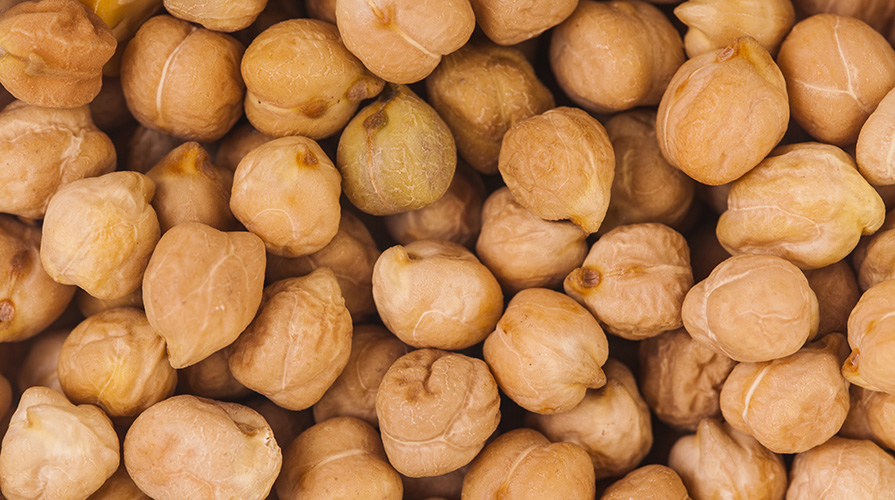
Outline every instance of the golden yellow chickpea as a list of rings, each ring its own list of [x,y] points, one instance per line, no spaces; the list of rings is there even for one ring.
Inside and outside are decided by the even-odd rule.
[[[572,14],[578,4],[578,0],[561,0],[554,2],[543,2],[536,0],[470,0],[475,13],[477,23],[491,40],[500,45],[514,45],[536,37],[548,29],[558,25]]]
[[[744,36],[750,36],[764,46],[770,54],[775,55],[784,38],[795,22],[795,13],[791,0],[689,0],[674,8],[674,15],[689,27],[683,41],[687,54],[691,58],[710,51],[722,49],[737,38]]]

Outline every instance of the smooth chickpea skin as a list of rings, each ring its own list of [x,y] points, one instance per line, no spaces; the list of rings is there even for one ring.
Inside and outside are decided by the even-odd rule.
[[[891,314],[893,297],[895,297],[895,280],[888,280],[872,287],[862,294],[848,319],[848,343],[852,350],[850,355],[843,365],[842,373],[849,382],[871,390],[895,394],[895,369],[892,362],[895,352],[892,340],[895,333],[891,326],[894,318]]]
[[[658,104],[670,80],[685,59],[681,38],[668,18],[655,6],[639,0],[621,0],[606,2],[583,0],[578,5],[574,13],[553,31],[550,47],[550,64],[560,86],[575,103],[590,111],[604,113],[623,111],[634,107]]]
[[[207,29],[222,32],[234,32],[246,28],[251,25],[266,6],[268,0],[257,0],[234,2],[223,0],[216,0],[199,3],[186,0],[164,0],[164,8],[175,17],[201,25]]]
[[[91,495],[87,500],[152,500],[148,496],[139,489],[127,473],[123,463],[121,463],[115,473],[105,481],[101,488]]]
[[[412,477],[437,476],[451,472],[470,463],[484,446],[487,439],[495,430],[500,420],[500,401],[497,384],[484,361],[459,354],[432,349],[420,349],[406,354],[394,362],[381,381],[376,398],[376,409],[384,447],[390,463],[401,474]]]
[[[123,169],[143,173],[147,172],[156,165],[170,152],[187,141],[139,124],[127,142],[127,154],[124,160]]]
[[[834,437],[827,442],[803,453],[798,454],[794,459],[790,475],[790,482],[786,495],[787,500],[806,500],[820,498],[835,500],[843,500],[857,498],[871,498],[879,500],[895,500],[895,459],[870,441],[862,440],[853,440]]]
[[[895,92],[890,90],[863,124],[858,136],[855,153],[857,165],[860,172],[872,185],[895,185],[895,156],[892,152],[895,147],[895,129],[892,124],[895,113]]]
[[[689,27],[684,38],[684,43],[687,54],[691,58],[710,51],[722,49],[737,38],[749,35],[767,49],[770,54],[775,55],[784,38],[795,22],[795,13],[791,0],[689,0],[676,7],[673,14]]]
[[[818,337],[834,332],[846,332],[848,316],[860,297],[860,292],[855,274],[847,262],[843,260],[829,266],[803,272],[818,300],[819,310],[819,323],[817,333]]]
[[[599,500],[691,500],[686,488],[680,477],[674,470],[662,465],[654,464],[641,467],[629,473],[606,489]]]
[[[234,173],[240,161],[250,152],[261,145],[275,139],[255,129],[250,123],[246,123],[235,127],[219,142],[214,163]]]
[[[560,24],[574,12],[577,5],[577,0],[561,0],[554,2],[540,2],[536,0],[470,0],[478,24],[489,38],[496,43],[502,45],[514,45],[536,37],[548,29]]]
[[[866,290],[875,285],[891,279],[895,279],[895,261],[892,257],[895,244],[895,211],[891,211],[886,216],[884,223],[877,232],[861,240],[852,255],[855,269],[857,270],[857,282],[861,290]]]

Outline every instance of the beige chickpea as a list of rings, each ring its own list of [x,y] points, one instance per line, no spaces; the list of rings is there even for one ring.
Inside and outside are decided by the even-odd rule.
[[[123,444],[123,457],[128,473],[140,489],[152,498],[158,500],[171,500],[189,498],[262,500],[267,497],[281,468],[282,455],[268,424],[257,412],[239,404],[220,402],[188,395],[179,395],[158,403],[141,413],[129,428]]]
[[[402,500],[403,487],[400,476],[388,462],[379,436],[373,427],[358,419],[350,417],[338,417],[317,424],[299,435],[284,452],[283,470],[276,485],[277,495],[282,499],[319,498],[337,498],[347,500],[365,500],[369,499]]]
[[[778,257],[759,255],[741,255],[729,258],[717,266],[706,280],[696,284],[686,295],[682,308],[682,317],[685,328],[694,340],[717,352],[741,362],[758,362],[776,359],[793,354],[816,332],[818,325],[818,301],[803,273],[791,263]]]
[[[43,333],[34,338],[25,356],[16,378],[17,389],[22,392],[33,386],[41,386],[49,388],[59,393],[63,393],[57,372],[59,355],[65,340],[70,333],[70,329],[54,329]]]
[[[682,328],[641,341],[639,345],[640,375],[640,389],[646,402],[660,420],[676,429],[693,432],[703,418],[721,418],[720,395],[723,384],[736,363],[725,355],[717,353],[692,339],[686,331]]]
[[[247,232],[222,232],[200,223],[189,222],[174,227],[164,234],[158,244],[147,267],[142,288],[146,314],[150,324],[165,340],[171,365],[178,369],[194,364],[232,343],[253,319],[262,299],[265,261],[264,246],[259,237]]]
[[[384,82],[370,73],[363,65],[343,44],[336,26],[326,22],[309,19],[291,19],[272,26],[256,37],[246,50],[241,69],[247,88],[245,106],[247,118],[257,129],[268,135],[279,137],[299,135],[320,139],[334,135],[344,127],[355,113],[361,101],[376,96],[383,88]]]
[[[497,173],[501,142],[505,132],[519,121],[544,112],[555,106],[552,94],[538,79],[534,70],[521,51],[511,47],[503,47],[486,43],[470,43],[447,57],[426,80],[428,98],[432,105],[444,119],[454,135],[460,155],[475,169],[486,174]],[[555,4],[544,4],[552,8]]]
[[[548,221],[540,218],[517,202],[508,188],[503,187],[491,194],[482,207],[482,228],[476,244],[476,252],[481,261],[492,271],[508,295],[529,288],[556,288],[561,284],[565,276],[583,262],[588,251],[586,239],[589,234],[570,221]]]
[[[658,104],[671,78],[685,60],[683,45],[679,34],[666,16],[655,6],[639,0],[618,0],[606,2],[583,0],[578,5],[574,13],[553,31],[550,47],[550,64],[560,86],[575,103],[590,111],[602,113],[611,113],[641,106]]]
[[[842,373],[849,382],[871,390],[895,394],[895,367],[892,362],[895,351],[892,323],[895,319],[891,314],[893,297],[895,297],[895,280],[888,280],[874,286],[863,293],[848,318],[848,342],[852,351],[842,368]]]
[[[343,371],[313,408],[314,419],[318,422],[340,416],[348,416],[358,418],[374,426],[378,426],[378,419],[375,406],[376,397],[379,385],[387,370],[396,360],[410,351],[409,347],[394,336],[387,329],[374,325],[356,325],[353,330],[349,360]]]
[[[19,341],[35,336],[46,328],[64,312],[74,295],[76,288],[55,282],[43,269],[40,260],[41,229],[37,227],[22,223],[7,215],[0,215],[0,342]]]
[[[229,356],[227,348],[215,352],[202,360],[178,371],[179,392],[211,399],[224,400],[238,400],[250,396],[253,392],[238,381],[233,375],[230,369],[228,360]]]
[[[654,222],[675,226],[681,223],[690,209],[693,200],[695,182],[683,172],[669,164],[660,151],[656,134],[656,112],[649,110],[634,110],[615,115],[606,122],[606,129],[615,153],[615,172],[607,214],[600,229],[608,230],[623,224]]]
[[[599,500],[691,500],[689,495],[679,475],[674,470],[662,465],[654,464],[641,467],[629,473],[606,489]]]
[[[566,412],[547,415],[532,414],[526,415],[526,423],[542,432],[553,442],[563,441],[579,444],[589,455],[598,480],[627,473],[632,470],[645,458],[653,443],[653,436],[649,408],[640,396],[634,376],[626,366],[613,359],[608,359],[603,367],[606,373],[606,384],[598,389],[589,389],[580,404]]]
[[[230,208],[237,219],[264,241],[269,252],[286,257],[296,257],[310,254],[322,249],[330,242],[338,231],[341,209],[339,204],[341,176],[336,168],[316,142],[306,137],[295,136],[275,139],[253,150],[241,160],[234,174]]]
[[[818,337],[834,332],[846,332],[848,316],[860,297],[860,292],[855,275],[848,263],[843,260],[829,266],[803,272],[818,300],[819,310],[819,323],[817,333]]]
[[[376,409],[385,450],[391,464],[400,473],[411,477],[434,476],[449,473],[471,462],[479,452],[500,421],[500,400],[497,385],[485,362],[459,354],[432,349],[420,349],[406,354],[394,362],[383,378],[376,397]]]
[[[694,57],[683,64],[670,81],[659,105],[656,132],[662,153],[669,162],[697,181],[708,185],[720,185],[737,179],[757,165],[781,140],[788,127],[790,112],[784,76],[767,50],[749,36],[738,38],[725,47]]]
[[[102,67],[114,54],[117,43],[110,29],[96,14],[85,9],[76,0],[45,0],[19,3],[0,15],[0,51],[4,56],[0,61],[0,83],[16,98],[37,106],[60,108],[73,108],[86,105],[96,97],[102,85]]]
[[[861,290],[866,290],[875,285],[891,279],[895,279],[895,261],[892,257],[895,246],[895,211],[891,211],[886,216],[884,223],[877,232],[861,240],[853,253],[853,260],[857,273],[857,282]]]
[[[803,453],[797,454],[792,464],[789,487],[786,494],[787,500],[806,500],[820,498],[832,500],[841,500],[861,498],[872,498],[876,500],[895,500],[895,459],[870,441],[862,440],[853,440],[834,437],[827,442]]]
[[[503,295],[498,282],[491,272],[467,249],[454,243],[435,240],[419,240],[406,245],[389,248],[380,255],[373,269],[373,295],[380,317],[387,328],[406,344],[416,347],[429,347],[441,349],[463,349],[483,341],[494,328],[503,311]]]
[[[346,47],[363,62],[370,71],[386,81],[401,84],[409,84],[423,79],[435,69],[444,55],[450,54],[463,46],[470,37],[475,27],[475,15],[469,0],[437,0],[424,4],[411,0],[336,0],[336,18],[339,31]]]
[[[735,498],[739,500],[783,500],[787,485],[786,469],[780,456],[768,450],[752,437],[716,420],[706,418],[699,425],[695,434],[682,437],[673,445],[667,462],[680,476],[694,500],[703,500],[721,498]]]
[[[218,149],[215,158],[215,164],[234,173],[240,161],[250,152],[256,148],[275,138],[273,138],[257,130],[249,123],[245,123],[235,127],[218,143]]]
[[[303,257],[289,258],[268,254],[266,277],[268,283],[308,274],[317,268],[326,267],[332,270],[338,281],[345,304],[355,323],[373,315],[376,311],[372,291],[373,267],[380,254],[375,241],[363,222],[350,212],[346,211],[341,214],[338,231],[329,244],[317,252]]]
[[[247,387],[266,396],[279,405],[290,410],[304,410],[317,402],[338,377],[348,362],[351,348],[352,322],[334,274],[327,268],[320,268],[306,276],[279,281],[267,287],[257,316],[229,349],[229,365],[234,377]]]
[[[164,341],[151,327],[143,311],[131,308],[115,308],[94,315],[79,324],[67,337],[59,354],[57,373],[64,392],[71,401],[78,404],[87,403],[98,405],[111,417],[135,416],[152,405],[170,396],[174,391],[177,380],[177,374],[168,361]]]
[[[674,8],[674,15],[689,27],[683,41],[687,54],[691,58],[707,52],[722,49],[737,38],[749,35],[766,48],[770,54],[775,55],[784,38],[795,22],[795,13],[791,0],[689,0]]]
[[[865,179],[873,185],[895,185],[895,153],[895,128],[892,124],[895,116],[895,92],[889,91],[876,108],[868,117],[861,128],[857,140],[855,155],[858,169]]]
[[[269,424],[280,447],[285,450],[293,440],[315,423],[312,412],[308,410],[296,412],[282,408],[267,398],[260,395],[256,395],[246,401],[245,405],[259,413]]]
[[[522,428],[510,431],[500,436],[486,446],[471,464],[463,482],[462,498],[470,500],[495,500],[503,498],[557,500],[593,500],[595,494],[594,471],[587,452],[578,445],[566,442],[552,443],[543,434],[531,429]]]
[[[102,487],[86,499],[88,500],[152,500],[148,496],[139,489],[127,473],[127,471],[122,461],[114,474],[106,480]]]
[[[127,142],[125,163],[122,169],[142,173],[146,173],[174,149],[188,141],[158,131],[154,129],[138,125]]]
[[[143,125],[181,138],[203,142],[214,141],[224,136],[242,114],[245,88],[239,69],[244,47],[235,38],[199,27],[164,14],[150,19],[142,25],[124,52],[121,71],[121,79],[128,106],[135,118]]]
[[[142,289],[139,288],[130,294],[118,299],[105,300],[96,298],[79,288],[75,294],[75,300],[78,310],[82,316],[86,318],[103,311],[118,307],[130,307],[139,309],[143,309],[142,293]]]
[[[569,219],[590,234],[599,229],[607,210],[615,165],[614,153],[606,131],[600,123],[581,109],[560,107],[518,122],[505,134],[502,142],[498,168],[503,179],[516,200],[539,217],[549,220]]]
[[[208,29],[221,32],[234,32],[246,28],[253,23],[266,6],[268,0],[256,0],[233,2],[225,0],[217,0],[199,3],[186,0],[164,0],[164,6],[167,11],[177,18],[199,24]]]
[[[94,125],[88,106],[82,106],[70,109],[57,109],[28,105],[21,101],[14,101],[0,112],[0,192],[0,211],[33,219],[40,219],[44,217],[49,200],[61,187],[79,179],[105,174],[115,169],[116,155],[112,141]]]
[[[468,466],[465,466],[452,472],[438,476],[422,477],[417,478],[402,476],[402,481],[404,485],[404,492],[405,500],[444,500],[457,499],[461,498],[462,492],[462,485]]]
[[[834,14],[856,18],[868,24],[876,30],[884,34],[895,17],[895,4],[888,2],[881,2],[877,0],[838,0],[834,2],[827,0],[793,0],[796,9],[806,16],[824,13]]]
[[[693,285],[688,246],[683,236],[665,225],[656,223],[645,223],[620,226],[603,235],[592,247],[582,266],[572,271],[564,280],[564,288],[567,294],[587,307],[609,332],[627,339],[640,340],[683,326],[681,308],[685,296]]]
[[[449,128],[435,110],[405,86],[389,84],[374,102],[364,108],[347,124],[340,137],[337,152],[337,165],[343,177],[343,191],[353,205],[365,212],[374,215],[389,215],[422,208],[438,200],[447,191],[456,169],[457,157],[455,142]]]
[[[861,128],[875,108],[895,84],[895,51],[885,38],[863,22],[854,18],[830,14],[819,14],[803,20],[796,24],[781,45],[778,61],[786,81],[793,118],[803,129],[820,141],[843,147],[856,143]]]
[[[890,450],[895,450],[895,427],[891,424],[895,418],[895,396],[886,393],[868,390],[854,384],[850,389],[850,398],[851,406],[849,414],[840,432],[840,436],[847,437],[864,438],[871,439]]]
[[[158,218],[150,203],[155,190],[154,182],[144,175],[134,172],[113,172],[101,176],[77,180],[60,188],[51,199],[44,219],[40,252],[41,261],[48,274],[59,283],[77,285],[95,297],[103,299],[116,299],[127,295],[140,287],[147,264],[160,235]]]
[[[561,23],[573,13],[578,3],[577,0],[561,0],[554,2],[540,2],[536,0],[469,0],[475,13],[477,23],[489,38],[496,43],[502,45],[514,45],[536,37],[545,31]]]
[[[106,479],[113,475],[119,464],[119,442],[109,418],[97,407],[90,405],[73,405],[62,394],[45,387],[33,387],[24,391],[4,437],[0,451],[0,492],[10,500],[38,499],[77,500],[86,498],[102,486]]]
[[[333,24],[336,24],[336,0],[304,0],[305,9],[309,17]]]

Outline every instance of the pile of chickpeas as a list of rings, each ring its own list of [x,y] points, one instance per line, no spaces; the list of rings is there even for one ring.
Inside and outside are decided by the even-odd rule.
[[[871,0],[74,0],[2,0],[0,9],[0,500],[721,500],[895,500],[895,210],[895,118],[895,2]]]

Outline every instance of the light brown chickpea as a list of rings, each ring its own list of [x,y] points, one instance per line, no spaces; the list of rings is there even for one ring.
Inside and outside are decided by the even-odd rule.
[[[220,400],[241,400],[254,393],[234,378],[229,366],[228,357],[228,350],[224,348],[210,355],[201,361],[186,367],[178,371],[179,393],[185,393],[206,398]]]
[[[581,109],[565,107],[559,107],[519,122],[506,132],[502,142],[498,168],[505,183],[519,203],[540,217],[549,220],[569,219],[589,233],[597,232],[604,218],[608,207],[615,166],[614,153],[606,131],[600,123]]]
[[[872,113],[868,117],[861,128],[858,136],[855,153],[858,170],[867,181],[875,185],[895,185],[895,159],[892,152],[895,148],[895,128],[892,124],[895,116],[895,92],[889,91]]]
[[[148,496],[139,489],[127,473],[127,471],[122,461],[119,467],[113,475],[107,479],[103,486],[90,496],[86,500],[152,500]]]
[[[482,227],[476,245],[476,253],[481,260],[494,274],[508,295],[529,288],[556,288],[561,284],[565,276],[583,262],[588,251],[586,239],[589,234],[570,221],[545,221],[517,202],[508,188],[504,187],[492,193],[485,202],[482,209]]]
[[[44,0],[19,3],[0,15],[0,53],[5,54],[0,61],[0,83],[16,98],[33,105],[58,108],[73,108],[86,105],[96,97],[102,85],[102,67],[114,54],[117,43],[111,31],[101,19],[74,0]]]
[[[889,2],[874,0],[839,0],[835,1],[823,0],[793,0],[795,7],[806,17],[823,13],[834,14],[856,18],[868,24],[876,30],[885,34],[891,23],[895,18],[895,5]]]
[[[813,500],[820,497],[831,500],[843,500],[859,498],[872,498],[876,500],[895,500],[895,459],[870,441],[862,440],[853,440],[834,437],[827,442],[803,453],[798,454],[794,459],[790,475],[790,483],[786,495],[787,500]]]
[[[230,208],[237,219],[263,240],[268,252],[285,257],[297,257],[314,253],[327,245],[338,231],[341,209],[339,202],[341,177],[335,166],[316,142],[306,137],[294,136],[272,140],[251,151],[240,162],[234,174]]]
[[[497,173],[500,148],[502,139],[507,130],[520,121],[553,108],[555,104],[550,90],[539,81],[534,70],[521,51],[515,48],[477,42],[468,44],[459,50],[445,57],[443,61],[426,80],[427,98],[449,126],[455,138],[460,155],[475,169],[485,174]]]
[[[843,147],[854,144],[864,123],[889,90],[895,85],[895,51],[883,36],[858,19],[830,14],[819,14],[803,20],[796,24],[781,45],[778,62],[785,78],[790,99],[792,117],[800,126],[819,141]]]
[[[240,161],[250,152],[256,148],[275,138],[273,138],[257,130],[249,123],[245,123],[235,127],[218,143],[218,147],[215,158],[215,164],[233,172],[235,171]]]
[[[268,422],[279,445],[283,451],[300,434],[315,424],[312,412],[308,410],[297,412],[284,409],[262,395],[256,395],[246,401],[245,405],[258,412]]]
[[[470,465],[463,483],[462,498],[468,500],[497,500],[503,498],[557,500],[593,500],[595,494],[594,471],[587,452],[576,444],[567,442],[551,443],[543,434],[531,429],[521,428],[507,432],[488,444]]]
[[[500,421],[500,401],[497,384],[484,361],[459,354],[432,349],[420,349],[409,353],[396,360],[385,374],[379,387],[376,400],[376,409],[385,450],[391,464],[400,473],[411,477],[434,476],[449,473],[471,462],[479,452]]]
[[[39,250],[41,242],[41,228],[22,223],[10,216],[0,215],[0,342],[20,341],[35,336],[46,328],[64,312],[74,295],[76,287],[57,283],[44,270],[40,262]]]
[[[674,445],[669,454],[668,463],[680,476],[694,500],[703,500],[721,498],[735,498],[739,500],[783,500],[787,485],[786,469],[780,456],[768,450],[752,437],[716,420],[706,419],[699,424],[696,434],[681,437]]]
[[[423,477],[415,478],[402,476],[402,481],[404,485],[404,492],[405,500],[455,500],[461,498],[463,482],[468,466],[465,466],[452,472],[438,476]]]
[[[247,387],[266,396],[279,405],[290,410],[302,410],[310,407],[318,401],[338,377],[348,362],[351,349],[352,322],[334,274],[327,268],[320,268],[306,276],[279,281],[267,287],[256,317],[229,349],[229,366],[234,377]]]
[[[93,124],[89,108],[85,106],[68,109],[55,109],[29,105],[21,101],[15,101],[0,111],[0,157],[2,161],[0,171],[0,211],[33,219],[43,219],[50,198],[63,186],[79,179],[105,174],[115,169],[116,155],[112,141]]]
[[[848,416],[839,433],[841,437],[857,439],[870,439],[890,450],[895,450],[895,428],[891,423],[895,417],[895,396],[886,393],[868,390],[853,384],[850,388],[850,402],[851,406]]]
[[[327,22],[332,24],[336,24],[336,0],[305,0],[304,5],[308,15],[312,18]]]
[[[117,132],[133,126],[136,122],[127,107],[120,78],[104,76],[103,85],[98,95],[89,105],[90,113],[95,124],[99,129],[113,135]]]
[[[155,190],[154,182],[144,175],[134,172],[112,172],[105,175],[77,180],[61,187],[49,201],[43,224],[40,255],[43,267],[52,278],[60,283],[77,285],[95,297],[102,299],[116,299],[130,294],[140,287],[147,264],[160,235],[158,218],[150,203]]]
[[[720,393],[725,380],[736,364],[733,360],[708,348],[693,340],[685,330],[681,328],[639,342],[640,378],[640,389],[645,401],[660,420],[678,430],[694,432],[700,421],[706,418],[721,418]]]
[[[634,376],[626,366],[613,359],[609,359],[604,366],[607,382],[602,388],[588,390],[581,403],[566,412],[547,415],[531,414],[526,415],[526,423],[543,433],[554,442],[563,441],[578,444],[589,454],[597,479],[621,475],[633,470],[646,456],[653,443],[653,436],[649,408],[640,396]]]
[[[655,222],[620,226],[603,235],[591,248],[582,266],[572,271],[564,280],[564,291],[588,309],[610,333],[632,340],[642,340],[682,326],[681,309],[685,296],[693,285],[688,246],[683,236],[667,226]]]
[[[65,340],[70,333],[70,329],[54,329],[43,333],[34,338],[15,379],[18,391],[23,392],[33,386],[41,386],[49,388],[61,394],[63,393],[57,372],[59,355]]]
[[[130,294],[118,299],[106,300],[98,299],[81,289],[77,289],[74,300],[81,315],[86,318],[103,311],[118,307],[131,307],[143,310],[142,289],[139,288]]]
[[[200,223],[189,222],[174,227],[164,234],[158,244],[146,269],[142,287],[147,318],[154,329],[165,339],[171,365],[178,369],[194,364],[233,342],[250,323],[255,315],[262,299],[265,261],[264,246],[259,237],[247,232],[222,232]]]
[[[895,280],[888,280],[874,286],[863,293],[848,318],[848,342],[852,352],[842,367],[842,373],[849,382],[871,390],[895,394],[895,367],[892,362],[895,351],[893,340],[895,332],[891,326],[895,317],[891,315],[893,298],[895,294]]]
[[[236,39],[224,34],[196,27],[185,21],[165,15],[153,17],[143,24],[124,52],[121,71],[121,80],[128,106],[135,118],[143,125],[181,138],[203,142],[214,141],[224,136],[242,114],[245,88],[239,69],[244,47]]]
[[[127,151],[124,169],[141,173],[146,173],[166,156],[171,151],[188,141],[160,132],[154,129],[139,125],[133,132],[127,143]]]
[[[662,153],[669,162],[697,181],[708,185],[718,185],[733,181],[752,169],[779,143],[788,127],[790,112],[784,76],[767,50],[749,36],[736,39],[724,48],[705,53],[689,60],[681,66],[670,81],[659,105],[656,132]]]
[[[606,489],[599,500],[692,500],[689,495],[680,477],[674,470],[662,465],[654,464],[641,467],[629,473]]]
[[[606,2],[584,0],[579,2],[574,13],[553,30],[550,47],[550,64],[560,86],[575,103],[590,111],[604,113],[623,111],[634,107],[658,104],[670,80],[686,58],[680,36],[667,17],[655,6],[639,0],[617,0]]]
[[[683,302],[682,315],[684,326],[693,339],[714,351],[741,362],[759,362],[777,359],[797,352],[818,328],[818,301],[803,273],[791,263],[778,257],[759,255],[741,255],[729,258],[717,266],[706,280],[698,283],[688,292]]]
[[[834,332],[846,332],[848,316],[860,297],[860,292],[854,272],[847,262],[843,260],[829,266],[803,272],[818,300],[819,310],[819,323],[816,337],[818,337]]]
[[[344,46],[335,25],[326,22],[309,19],[292,19],[272,26],[256,37],[245,52],[241,70],[247,89],[245,103],[246,115],[253,126],[265,134],[277,137],[300,135],[319,140],[334,135],[344,127],[355,113],[361,101],[376,96],[383,88],[384,82],[370,73]]]
[[[241,30],[251,25],[266,6],[268,0],[256,0],[233,2],[225,0],[216,0],[200,3],[187,0],[164,0],[164,6],[167,11],[177,18],[199,24],[208,29],[221,32],[233,32]]]
[[[220,402],[188,395],[178,395],[158,403],[141,413],[129,428],[123,444],[123,457],[128,473],[141,490],[155,500],[171,500],[189,498],[262,500],[267,497],[281,468],[282,455],[268,424],[257,412],[239,404]]]
[[[109,418],[97,407],[90,405],[75,406],[60,393],[45,387],[31,387],[23,393],[0,448],[0,492],[10,500],[37,499],[72,500],[84,499],[101,487],[119,466],[119,442]]]
[[[895,211],[891,211],[886,216],[884,223],[877,232],[861,240],[852,255],[854,264],[857,271],[857,282],[861,290],[866,290],[875,285],[891,279],[895,279],[895,261],[892,257],[895,246]]]
[[[373,426],[378,426],[378,418],[376,413],[375,404],[378,388],[387,370],[396,360],[410,351],[409,347],[399,340],[386,329],[376,325],[356,325],[353,330],[349,360],[343,371],[313,408],[314,420],[318,422],[340,416],[348,416],[358,418]]]
[[[689,0],[674,8],[674,15],[689,27],[683,41],[687,54],[691,58],[707,52],[722,49],[739,37],[750,36],[766,48],[770,54],[775,55],[784,38],[795,22],[795,13],[791,0]]]
[[[384,251],[376,262],[373,272],[373,295],[379,315],[386,327],[402,341],[411,346],[454,350],[466,348],[483,341],[495,327],[503,311],[503,295],[498,282],[491,272],[467,249],[457,244],[438,240],[419,240],[404,246],[395,246]]]
[[[536,0],[470,0],[475,13],[477,23],[489,38],[496,43],[502,45],[514,45],[536,37],[548,29],[560,24],[573,13],[578,3],[577,0],[561,0],[554,2],[540,2]]]
[[[276,484],[276,490],[279,498],[284,500],[307,498],[337,498],[347,500],[365,500],[369,499],[402,500],[403,488],[400,476],[388,462],[379,436],[373,427],[361,420],[351,417],[338,417],[317,424],[305,431],[294,440],[284,452],[282,472]]]
[[[450,54],[463,46],[471,36],[475,27],[475,15],[468,0],[437,0],[424,4],[411,0],[336,0],[336,18],[339,31],[346,47],[363,62],[370,71],[386,81],[401,84],[409,84],[423,79],[435,69],[444,55]]]

